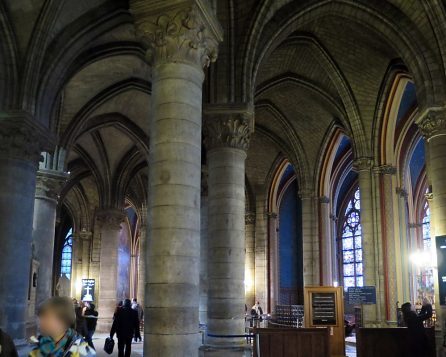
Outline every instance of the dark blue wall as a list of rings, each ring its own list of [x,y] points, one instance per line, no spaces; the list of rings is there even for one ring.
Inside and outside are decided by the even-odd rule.
[[[303,304],[303,269],[302,236],[302,226],[301,222],[302,218],[301,206],[301,202],[298,196],[298,189],[296,179],[286,189],[279,206],[279,296],[279,303],[284,304]]]

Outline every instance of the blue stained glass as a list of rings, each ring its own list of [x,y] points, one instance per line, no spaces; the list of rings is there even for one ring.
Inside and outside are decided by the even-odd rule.
[[[362,238],[361,236],[362,232],[360,221],[360,195],[359,188],[357,188],[353,196],[348,203],[344,212],[342,235],[342,250],[344,286],[345,289],[350,286],[363,286],[363,269]]]
[[[346,289],[349,287],[354,287],[355,285],[355,278],[353,277],[344,277],[344,289],[348,290]]]
[[[344,238],[343,241],[343,248],[344,250],[353,249],[353,238]]]
[[[60,274],[62,275],[66,275],[68,279],[71,279],[72,263],[72,229],[70,229],[67,234],[64,244],[61,256],[61,269]]]
[[[344,263],[351,263],[355,261],[355,258],[354,251],[352,250],[348,251],[344,251],[343,253],[343,257]]]
[[[356,263],[356,275],[363,275],[363,264],[361,263]]]
[[[362,251],[361,249],[357,249],[356,251],[355,249],[355,258],[356,262],[362,262]]]
[[[353,264],[344,264],[344,275],[345,277],[352,276],[354,277],[355,275],[355,265]]]

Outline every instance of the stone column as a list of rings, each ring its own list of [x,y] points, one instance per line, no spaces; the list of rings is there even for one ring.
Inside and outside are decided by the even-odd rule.
[[[53,170],[49,170],[41,168],[37,174],[37,183],[34,206],[33,235],[33,241],[35,249],[35,255],[38,259],[40,263],[37,277],[36,306],[37,307],[52,295],[53,264],[54,246],[54,242],[56,219],[56,211],[59,194],[68,176],[62,172]]]
[[[147,244],[147,228],[145,222],[146,219],[143,220],[140,226],[140,247],[138,267],[138,282],[137,299],[140,306],[144,306],[145,301],[145,297],[146,275],[147,277],[146,268]],[[142,211],[144,211],[146,216],[148,214],[146,209]]]
[[[25,338],[28,297],[28,293],[30,278],[33,214],[36,183],[36,174],[41,151],[46,150],[44,140],[48,141],[48,136],[46,130],[42,128],[26,113],[17,112],[11,113],[1,112],[0,117],[0,252],[0,328],[10,335],[15,339],[21,339]]]
[[[171,0],[161,1],[131,0],[130,7],[134,16],[137,30],[149,48],[148,56],[152,64],[152,96],[151,103],[152,113],[149,126],[151,135],[149,163],[150,171],[149,183],[147,281],[145,308],[146,321],[144,354],[151,356],[196,356],[200,342],[198,313],[199,307],[200,221],[200,200],[202,104],[202,86],[204,78],[203,68],[216,58],[217,43],[222,40],[222,31],[212,10],[207,2],[196,0],[175,1]]]
[[[333,250],[333,238],[331,234],[330,207],[330,200],[327,196],[323,196],[319,198],[319,216],[320,226],[319,228],[320,234],[319,240],[320,238],[321,253],[320,251],[322,272],[321,276],[323,280],[321,284],[331,286],[333,283],[333,260],[335,256],[335,250]]]
[[[432,186],[432,197],[430,209],[433,214],[433,228],[436,237],[446,235],[446,108],[441,108],[431,108],[422,113],[417,121],[419,127],[427,142],[428,153],[426,156],[429,161],[427,164],[428,168],[427,174],[429,175],[429,180]],[[444,321],[446,321],[446,310],[445,306],[438,306],[437,341],[437,346],[441,346],[442,337],[444,329]],[[435,268],[433,271],[436,281],[438,278],[438,273]],[[438,289],[436,289],[436,301],[439,301]],[[438,287],[438,280],[434,286]],[[433,244],[435,247],[435,241],[433,238]]]
[[[114,313],[117,303],[118,257],[119,240],[121,228],[121,224],[124,220],[125,216],[123,211],[114,208],[100,210],[96,214],[101,236],[100,263],[98,313],[99,313],[98,328],[99,332],[109,332],[110,330]]]
[[[207,171],[207,167],[203,166],[202,168],[201,199],[201,221],[200,244],[200,292],[199,315],[199,320],[200,324],[207,324],[208,286],[208,187],[207,182],[208,176]]]
[[[317,199],[312,190],[300,190],[299,195],[302,206],[302,229],[303,251],[303,264],[304,286],[319,285],[319,254],[320,256],[316,220],[317,214],[316,203]],[[299,296],[299,300],[303,305],[303,297]]]
[[[239,112],[217,108],[208,109],[205,125],[205,143],[207,148],[208,170],[209,209],[208,214],[209,225],[208,230],[208,280],[209,284],[208,303],[208,334],[207,344],[219,348],[224,348],[226,356],[240,352],[232,350],[242,345],[244,339],[236,338],[213,338],[208,335],[240,335],[244,334],[245,274],[245,165],[246,153],[249,144],[251,116],[246,112]]]
[[[394,229],[395,225],[394,218],[393,197],[394,193],[392,183],[392,177],[397,171],[395,167],[388,165],[383,165],[374,168],[374,170],[379,187],[379,192],[380,202],[379,207],[381,226],[381,238],[383,250],[384,280],[385,308],[385,317],[387,322],[391,324],[397,324],[397,319],[395,306],[398,300],[397,271],[397,267],[401,264],[400,254],[397,254],[396,243],[399,243],[395,235]]]
[[[256,296],[255,285],[255,220],[256,216],[254,212],[247,212],[245,215],[245,303],[248,307],[248,311],[255,303]],[[265,308],[265,302],[262,303],[263,308]]]
[[[276,308],[276,305],[280,305],[279,296],[279,268],[278,235],[278,215],[274,212],[268,212],[265,214],[267,222],[267,244],[262,245],[266,258],[264,264],[264,269],[268,276],[268,285],[266,290],[268,291],[268,303],[269,311],[273,312]],[[258,262],[258,240],[256,240],[256,274],[259,270]],[[256,280],[256,286],[257,284],[257,278]]]
[[[384,300],[380,284],[380,274],[382,277],[382,271],[379,262],[380,256],[375,228],[375,216],[374,207],[375,191],[372,173],[372,167],[373,163],[370,158],[360,158],[355,160],[354,165],[354,170],[358,172],[359,179],[360,199],[360,219],[362,230],[363,265],[364,275],[364,286],[376,286],[377,301],[377,305],[368,305],[363,307],[364,323],[366,327],[379,326],[381,322],[381,307]]]

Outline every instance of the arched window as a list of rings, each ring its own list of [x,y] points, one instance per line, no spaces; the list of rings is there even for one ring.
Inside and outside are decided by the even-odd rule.
[[[62,252],[61,265],[61,273],[60,271],[61,276],[65,274],[69,280],[70,278],[71,280],[72,262],[73,245],[72,234],[72,229],[71,227],[66,236]]]
[[[343,281],[344,289],[347,289],[348,287],[363,286],[364,282],[363,277],[363,264],[362,243],[360,217],[360,193],[358,187],[349,201],[345,210],[342,226],[341,246],[342,252],[342,263]]]

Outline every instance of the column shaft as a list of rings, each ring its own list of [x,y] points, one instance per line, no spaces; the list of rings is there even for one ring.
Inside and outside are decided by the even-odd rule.
[[[117,291],[118,271],[118,256],[119,240],[121,228],[120,224],[123,221],[124,215],[121,210],[113,209],[107,210],[99,211],[97,215],[100,231],[101,238],[100,259],[99,288],[99,304],[98,311],[99,315],[98,326],[98,330],[102,332],[109,332],[112,324],[114,312],[118,301]]]
[[[0,224],[2,228],[0,232],[0,302],[0,327],[15,339],[21,339],[25,337],[31,264],[32,229],[37,165],[43,147],[42,140],[45,136],[45,131],[34,123],[33,119],[22,113],[14,113],[10,114],[0,113]]]
[[[255,287],[255,231],[255,213],[251,212],[247,212],[245,216],[245,283],[245,303],[249,310],[255,303],[256,294]],[[262,305],[265,309],[264,301],[262,301]]]
[[[38,172],[37,179],[37,186],[34,207],[33,232],[33,241],[35,249],[35,256],[40,262],[37,279],[36,306],[37,307],[52,295],[53,266],[54,242],[56,219],[57,198],[61,188],[67,176],[51,171],[43,170]]]
[[[224,335],[239,335],[244,333],[244,306],[245,238],[245,189],[244,185],[245,175],[245,164],[246,152],[233,148],[217,148],[208,153],[209,179],[209,258],[208,266],[209,284],[208,328],[209,334]],[[216,339],[211,343],[226,342],[226,340]]]

